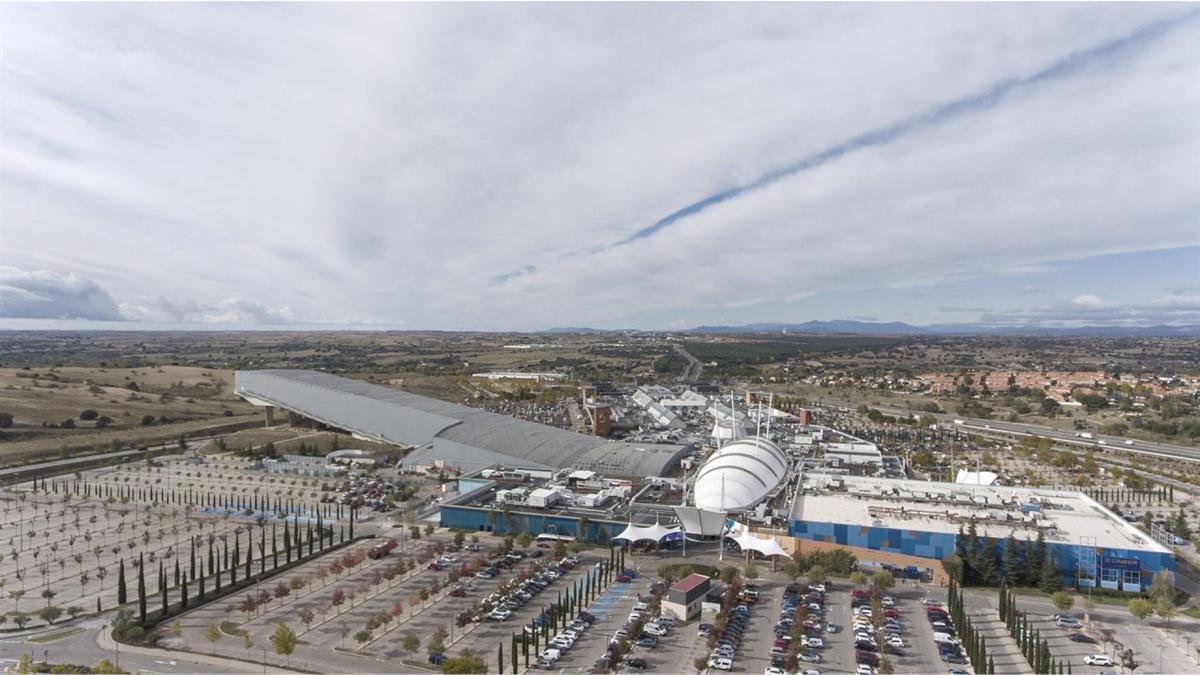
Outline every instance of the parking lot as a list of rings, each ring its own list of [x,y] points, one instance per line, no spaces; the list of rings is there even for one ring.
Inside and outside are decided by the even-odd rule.
[[[447,651],[447,655],[453,656],[468,648],[483,657],[494,667],[496,644],[504,644],[507,655],[512,635],[518,635],[557,600],[560,591],[565,592],[589,574],[599,574],[596,564],[603,561],[599,554],[585,552],[578,555],[578,564],[563,573],[543,590],[522,606],[513,610],[508,619],[499,621],[486,618]],[[526,571],[536,566],[550,565],[550,561],[528,559],[520,568]],[[534,664],[536,653],[531,644],[530,649],[530,667]],[[582,646],[582,641],[567,653],[572,655],[578,652]],[[524,667],[523,653],[518,661]],[[539,647],[544,648],[544,644],[539,637]],[[480,590],[480,597],[487,594]],[[602,559],[607,561],[607,555]]]

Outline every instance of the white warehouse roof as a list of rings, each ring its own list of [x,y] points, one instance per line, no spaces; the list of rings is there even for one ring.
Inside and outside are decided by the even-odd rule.
[[[772,442],[763,438],[751,437],[728,444],[714,452],[701,467],[694,484],[695,505],[700,508],[717,511],[735,510],[748,508],[759,502],[778,486],[787,474],[788,464],[785,454]]]

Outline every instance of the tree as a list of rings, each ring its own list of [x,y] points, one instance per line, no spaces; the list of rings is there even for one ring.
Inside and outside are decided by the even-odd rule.
[[[420,647],[420,639],[414,632],[410,631],[405,634],[402,645],[404,650],[410,654],[416,653]]]
[[[794,583],[803,573],[802,568],[798,562],[792,560],[785,563],[782,568],[784,575]]]
[[[102,659],[90,667],[90,673],[97,675],[127,675],[128,671],[123,670],[119,668],[107,659]]]
[[[1191,532],[1187,522],[1185,514],[1181,507],[1174,520],[1172,527],[1172,532],[1173,534],[1186,540],[1191,538]]]
[[[214,623],[206,626],[205,631],[205,638],[209,641],[212,646],[212,652],[215,656],[215,645],[221,638],[222,634],[218,625]]]
[[[179,618],[175,618],[173,622],[170,624],[169,631],[171,636],[177,639],[181,637],[183,633],[183,628],[181,622]]]
[[[343,644],[345,639],[345,638],[350,635],[351,630],[349,626],[343,623],[339,623],[337,627],[337,631],[340,639]]]
[[[1052,604],[1061,612],[1065,613],[1070,611],[1074,604],[1074,599],[1071,595],[1064,591],[1059,591],[1052,594],[1050,597]]]
[[[1055,561],[1055,557],[1052,552],[1046,551],[1042,558],[1042,564],[1040,572],[1038,587],[1042,592],[1049,593],[1053,593],[1061,589],[1062,585],[1060,576]]]
[[[118,604],[125,604],[127,600],[127,595],[124,560],[123,559],[119,561],[118,576]]]
[[[1163,598],[1174,599],[1175,591],[1170,574],[1165,570],[1160,570],[1153,576],[1149,593],[1150,597],[1156,600]]]
[[[371,640],[371,632],[367,630],[363,629],[356,632],[353,637],[358,642],[362,645],[364,645]]]
[[[37,616],[51,625],[63,614],[62,608],[51,605],[42,608],[37,612]]]
[[[807,577],[811,585],[812,584],[823,584],[828,580],[829,576],[824,566],[819,564],[815,564],[807,571]]]
[[[883,593],[895,586],[895,579],[891,572],[884,570],[874,575],[873,580],[873,586],[878,592]]]
[[[1021,573],[1020,562],[1017,557],[1017,549],[1015,537],[1011,534],[1006,538],[1002,556],[1004,581],[1010,586],[1014,586],[1019,584],[1021,579]]]
[[[867,577],[861,570],[855,570],[850,576],[851,583],[857,587],[863,587],[867,582]]]
[[[242,645],[244,649],[248,651],[253,648],[254,644],[248,632],[243,632],[243,641]]]
[[[522,548],[528,548],[533,542],[533,536],[526,532],[522,532],[517,536],[515,540],[518,546]]]
[[[1127,605],[1129,613],[1142,622],[1154,611],[1154,607],[1148,600],[1140,598],[1130,599]]]
[[[442,672],[450,674],[478,674],[487,673],[487,665],[483,658],[479,656],[471,649],[465,649],[458,657],[447,659],[442,663]]]
[[[1176,612],[1175,604],[1171,598],[1166,596],[1159,596],[1155,603],[1155,611],[1159,616],[1170,624]]]
[[[290,667],[290,656],[293,652],[298,641],[296,633],[285,623],[279,623],[273,635],[270,639],[276,654],[284,655],[287,663]]]
[[[752,563],[746,565],[743,571],[743,576],[749,580],[753,580],[758,578],[759,574],[757,567]]]
[[[310,608],[304,607],[298,613],[298,617],[302,624],[304,624],[306,630],[307,630],[315,617],[314,613]]]
[[[97,411],[93,409],[85,409],[81,411],[78,417],[80,420],[89,421],[97,419],[99,415]]]
[[[4,412],[0,412],[0,428],[11,428],[13,424],[13,417],[11,413]]]

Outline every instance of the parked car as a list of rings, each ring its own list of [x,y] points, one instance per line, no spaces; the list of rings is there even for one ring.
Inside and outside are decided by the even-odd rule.
[[[1114,664],[1111,658],[1104,654],[1091,654],[1093,655],[1088,655],[1083,658],[1083,662],[1088,665],[1105,666],[1110,666]]]
[[[1094,644],[1097,642],[1094,638],[1082,633],[1071,633],[1068,637],[1071,641],[1079,643]]]
[[[644,658],[630,658],[625,661],[626,666],[638,670],[645,670],[649,664]]]

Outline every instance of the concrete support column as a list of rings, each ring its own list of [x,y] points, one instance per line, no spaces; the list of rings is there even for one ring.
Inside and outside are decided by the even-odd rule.
[[[274,417],[275,408],[270,406],[264,407],[265,415],[265,426],[273,426],[275,422]]]

